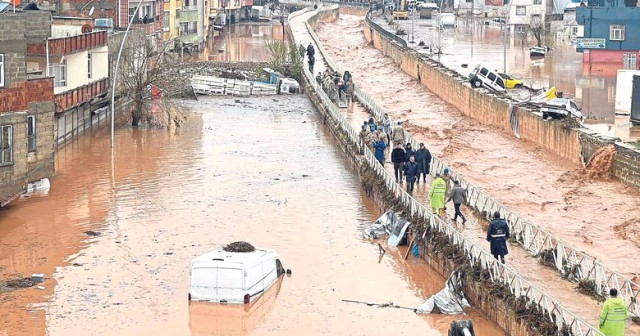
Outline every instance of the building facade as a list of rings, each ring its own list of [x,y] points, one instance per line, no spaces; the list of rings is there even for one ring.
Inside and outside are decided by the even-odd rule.
[[[180,17],[182,4],[182,0],[169,0],[164,2],[163,27],[163,40],[168,41],[175,39],[180,36]]]
[[[576,51],[583,53],[583,62],[606,63],[618,64],[625,69],[638,69],[640,64],[640,29],[640,9],[635,2],[630,1],[624,2],[617,0],[611,1],[599,1],[589,2],[587,6],[581,6],[576,9],[576,22],[583,27],[584,40],[577,39]]]
[[[547,12],[547,2],[551,0],[513,0],[509,6],[507,23],[510,27],[512,33],[518,35],[526,34],[535,26],[540,25],[544,25]]]
[[[43,72],[30,69],[28,59],[28,51],[32,46],[45,43],[51,33],[51,13],[44,11],[19,11],[15,13],[0,13],[0,205],[3,206],[22,193],[28,183],[54,175],[54,115],[55,111],[54,94],[54,79]]]

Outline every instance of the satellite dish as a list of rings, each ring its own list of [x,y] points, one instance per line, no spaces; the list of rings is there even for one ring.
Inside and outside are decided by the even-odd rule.
[[[93,15],[95,8],[96,7],[92,6],[89,12],[89,16],[91,17]]]

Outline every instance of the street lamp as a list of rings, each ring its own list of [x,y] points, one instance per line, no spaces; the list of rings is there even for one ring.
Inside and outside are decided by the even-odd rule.
[[[111,135],[110,143],[110,147],[114,149],[114,140],[115,118],[115,92],[117,83],[117,79],[119,70],[119,63],[124,45],[125,44],[128,33],[138,11],[143,1],[140,1],[137,6],[129,22],[121,43],[116,61],[113,80],[112,83],[111,108],[111,122],[110,137]]]

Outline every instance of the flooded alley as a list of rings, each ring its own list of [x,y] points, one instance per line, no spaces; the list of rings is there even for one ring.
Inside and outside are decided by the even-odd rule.
[[[381,214],[361,188],[357,172],[341,151],[306,97],[302,96],[250,98],[206,98],[186,104],[194,112],[177,134],[159,130],[119,129],[116,133],[116,148],[112,157],[107,132],[86,134],[59,150],[49,195],[18,200],[3,209],[0,225],[0,273],[3,278],[40,272],[47,276],[43,290],[32,287],[1,294],[0,311],[4,317],[0,329],[0,335],[280,335],[323,334],[356,335],[391,334],[403,329],[427,335],[443,335],[455,316],[419,316],[410,311],[347,303],[343,299],[382,303],[391,301],[400,306],[415,307],[443,287],[444,280],[419,260],[403,261],[399,250],[387,248],[390,252],[379,259],[377,244],[362,239],[361,230]],[[280,280],[249,313],[238,307],[187,302],[190,259],[235,240],[246,240],[259,247],[273,248],[293,275]],[[473,309],[468,311],[480,335],[501,335],[505,334]]]

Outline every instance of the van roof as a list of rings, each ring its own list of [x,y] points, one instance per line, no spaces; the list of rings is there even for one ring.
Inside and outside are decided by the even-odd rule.
[[[194,258],[191,262],[192,264],[196,262],[224,261],[225,262],[245,264],[258,260],[262,257],[268,254],[275,254],[274,250],[261,248],[257,248],[252,252],[228,252],[221,249],[209,252],[203,255]]]

